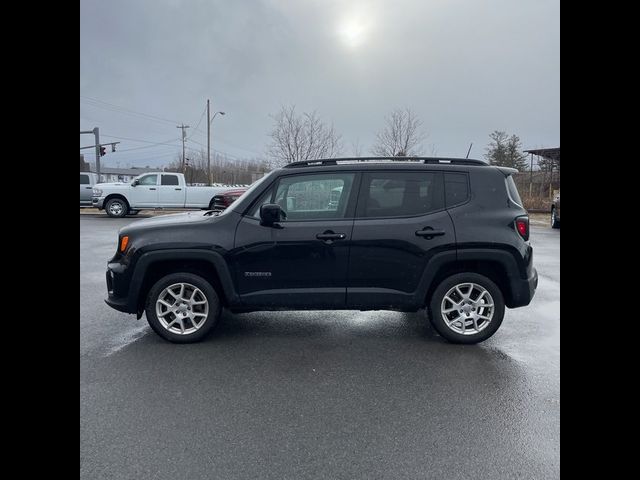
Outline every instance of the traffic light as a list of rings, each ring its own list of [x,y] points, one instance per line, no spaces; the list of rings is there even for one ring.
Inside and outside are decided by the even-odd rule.
[[[106,154],[106,150],[104,146],[100,146],[100,156],[104,156]]]

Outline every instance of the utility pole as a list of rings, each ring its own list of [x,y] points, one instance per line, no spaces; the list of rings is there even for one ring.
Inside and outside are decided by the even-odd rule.
[[[529,196],[532,197],[533,174],[533,152],[530,152],[530,179],[529,192]]]
[[[210,116],[210,101],[211,100],[207,99],[207,173],[208,185],[211,186],[212,182],[211,174],[210,157],[210,127],[211,123]]]
[[[217,114],[225,115],[225,112],[219,111],[214,113],[213,117],[210,117],[210,101],[211,100],[207,99],[207,155],[208,177],[208,183],[209,187],[212,183],[212,180],[210,162],[210,127],[212,122],[215,118]]]
[[[185,146],[186,134],[185,130],[186,128],[190,128],[190,126],[182,124],[182,125],[175,127],[182,129],[182,151],[181,168],[183,174],[185,170]]]
[[[84,131],[80,131],[80,134],[94,134],[95,140],[95,144],[94,142],[95,147],[96,159],[96,173],[98,176],[98,180],[100,180],[100,171],[101,171],[100,167],[101,147],[99,139],[99,128],[95,126],[92,130]]]

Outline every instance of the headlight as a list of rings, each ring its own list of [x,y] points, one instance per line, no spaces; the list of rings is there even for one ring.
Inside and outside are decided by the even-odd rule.
[[[102,196],[103,191],[101,189],[95,188],[93,190],[93,195],[96,196]]]

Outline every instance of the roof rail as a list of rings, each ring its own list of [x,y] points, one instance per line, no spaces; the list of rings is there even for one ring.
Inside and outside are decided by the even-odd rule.
[[[441,157],[397,157],[353,157],[337,158],[309,160],[293,162],[286,165],[282,168],[292,168],[318,166],[334,165],[338,165],[338,162],[345,163],[376,162],[384,163],[387,162],[404,162],[413,163],[436,164],[471,165],[488,166],[486,162],[474,159],[449,158]]]

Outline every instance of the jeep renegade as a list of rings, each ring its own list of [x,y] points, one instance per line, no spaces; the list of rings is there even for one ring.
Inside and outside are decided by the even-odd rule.
[[[166,340],[183,343],[201,340],[214,326],[223,307],[233,312],[316,309],[389,310],[414,312],[424,308],[435,330],[447,340],[457,343],[477,343],[491,337],[502,323],[505,309],[529,305],[538,283],[529,242],[529,220],[512,177],[515,169],[491,166],[480,160],[412,157],[328,159],[291,163],[264,176],[222,212],[192,212],[139,220],[120,229],[116,253],[108,263],[106,277],[108,296],[106,303],[117,310],[146,317],[152,329]]]

